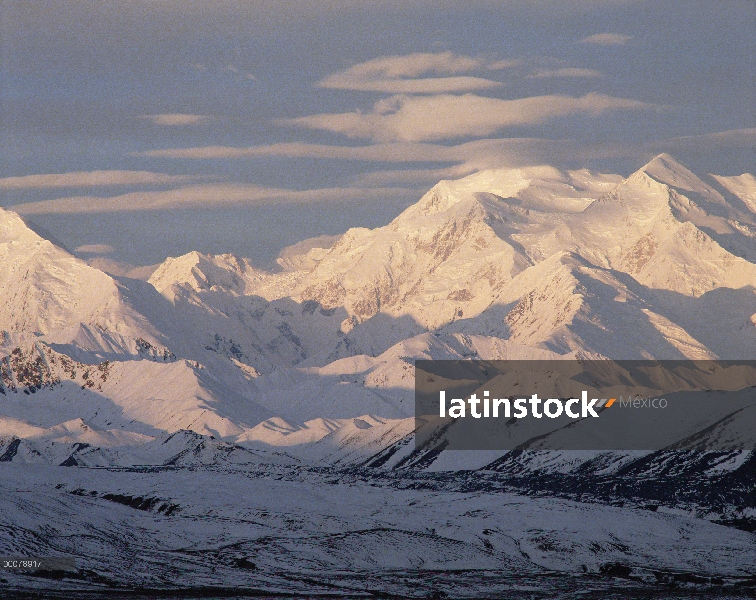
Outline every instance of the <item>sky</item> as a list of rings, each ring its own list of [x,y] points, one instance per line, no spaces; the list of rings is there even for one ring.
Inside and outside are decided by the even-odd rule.
[[[628,175],[660,152],[668,152],[697,172],[736,175],[756,169],[756,1],[737,0],[351,0],[0,0],[0,205],[28,217],[79,256],[146,266],[193,250],[241,255],[269,267],[282,248],[308,237],[338,234],[353,226],[376,227],[387,223],[441,179],[457,178],[481,169],[546,164],[564,169],[583,168]]]

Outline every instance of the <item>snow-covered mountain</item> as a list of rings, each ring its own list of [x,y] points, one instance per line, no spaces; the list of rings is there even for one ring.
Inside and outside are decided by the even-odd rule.
[[[698,176],[667,155],[660,155],[629,177],[541,167],[480,172],[456,181],[442,181],[385,227],[351,229],[340,236],[305,241],[282,252],[281,271],[265,271],[234,255],[207,256],[196,252],[164,261],[146,282],[107,275],[72,256],[9,210],[0,212],[2,375],[1,391],[16,402],[0,409],[0,417],[17,423],[19,438],[27,428],[48,428],[78,419],[105,432],[112,426],[141,435],[162,435],[185,429],[234,441],[280,445],[276,438],[313,442],[331,436],[330,428],[311,428],[305,423],[322,418],[345,424],[372,414],[377,419],[400,419],[412,416],[412,359],[423,358],[747,358],[756,354],[756,181],[749,173],[736,177]],[[269,419],[279,419],[282,428],[264,428]],[[5,435],[15,435],[12,427],[4,425]],[[107,369],[108,381],[97,380]]]
[[[505,596],[546,587],[570,597],[589,588],[603,597],[620,581],[629,596],[665,585],[736,594],[753,584],[756,507],[753,451],[695,451],[702,439],[725,434],[733,419],[707,423],[661,451],[546,451],[540,444],[561,434],[553,430],[510,451],[452,451],[435,442],[414,444],[414,361],[418,359],[746,359],[756,357],[756,178],[698,175],[662,154],[628,177],[541,167],[487,171],[440,183],[386,226],[303,241],[281,252],[276,271],[260,270],[248,258],[193,253],[165,260],[146,281],[108,274],[81,261],[11,211],[0,212],[0,553],[78,556],[77,569],[51,580],[0,572],[0,585],[88,593],[114,585],[149,590],[249,586],[257,593],[358,595],[369,589],[388,590],[397,595]]]
[[[125,301],[122,286],[111,277],[79,260],[51,241],[40,236],[20,216],[0,208],[0,288],[3,292],[0,307],[0,330],[7,345],[41,337],[58,344],[73,343],[82,348],[93,348],[92,344],[111,351],[131,353],[138,349],[133,340],[140,339],[159,347],[160,333]]]

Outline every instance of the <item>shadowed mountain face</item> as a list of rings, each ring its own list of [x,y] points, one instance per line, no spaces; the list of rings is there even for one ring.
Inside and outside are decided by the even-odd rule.
[[[414,448],[414,360],[419,359],[746,359],[756,357],[756,180],[749,173],[735,178],[696,174],[662,154],[629,177],[541,167],[480,172],[457,181],[442,181],[386,227],[350,229],[340,236],[303,241],[281,253],[280,272],[261,271],[239,256],[192,253],[164,261],[146,281],[108,275],[80,261],[9,211],[0,211],[0,464],[19,465],[126,468],[131,472],[110,481],[105,474],[53,486],[36,479],[35,519],[0,526],[35,539],[52,504],[67,504],[74,524],[89,504],[139,512],[140,529],[129,549],[161,555],[197,541],[185,531],[181,540],[153,531],[161,519],[181,514],[196,524],[201,515],[242,523],[261,522],[265,543],[247,531],[234,551],[222,545],[223,529],[208,528],[215,567],[235,581],[240,568],[268,573],[269,591],[331,589],[327,576],[314,587],[292,588],[274,573],[276,561],[287,555],[308,578],[321,569],[366,569],[364,584],[403,564],[439,569],[499,568],[508,563],[537,578],[555,569],[645,581],[740,585],[753,565],[754,457],[751,452],[561,452],[536,450],[453,452],[434,444]],[[247,482],[238,492],[247,495],[283,476],[305,507],[312,490],[334,483],[334,498],[360,481],[361,504],[345,511],[323,509],[301,537],[291,538],[292,511],[278,511],[271,493],[252,511],[238,502],[192,496],[181,470],[201,468],[200,485],[214,486],[234,472]],[[384,492],[391,495],[386,514],[407,500],[396,491],[409,488],[422,504],[438,494],[467,499],[482,513],[459,511],[455,534],[430,518],[431,506],[391,525],[385,515],[367,529],[357,526]],[[511,509],[532,526],[513,533],[492,527],[484,513],[502,492],[552,496],[552,502]],[[535,527],[535,518],[579,524],[585,503],[600,505],[600,526],[584,528],[577,543],[558,527]],[[733,558],[709,567],[679,547],[691,535]],[[172,576],[147,566],[144,579],[114,570],[114,580],[147,587],[193,567],[182,558]],[[92,573],[113,567],[99,543],[86,560]],[[99,531],[117,537],[120,525],[103,509]],[[744,530],[728,542],[718,523]],[[665,532],[653,549],[647,531],[658,526]],[[637,508],[650,508],[677,516],[637,515]],[[321,535],[341,535],[339,553]],[[370,563],[378,548],[392,548],[379,562]],[[0,542],[0,553],[13,554],[19,546]],[[651,558],[666,563],[654,572],[645,566]]]

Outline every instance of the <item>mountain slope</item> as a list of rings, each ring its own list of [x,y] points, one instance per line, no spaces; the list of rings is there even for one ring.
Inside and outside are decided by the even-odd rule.
[[[154,345],[161,345],[160,335],[145,318],[124,302],[121,286],[111,277],[85,263],[36,233],[15,213],[0,209],[0,287],[3,291],[3,300],[0,304],[0,331],[4,331],[5,345],[41,336],[58,343],[67,343],[79,336],[86,336],[80,329],[85,328],[96,337],[100,336],[108,339],[109,344],[119,346],[122,351],[135,353],[136,347],[133,341],[140,338]]]

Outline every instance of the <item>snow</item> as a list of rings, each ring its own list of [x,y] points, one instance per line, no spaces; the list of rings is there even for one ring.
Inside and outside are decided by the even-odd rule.
[[[562,591],[625,585],[628,594],[645,579],[655,582],[662,574],[689,573],[698,577],[747,578],[756,566],[752,534],[708,523],[684,514],[589,504],[551,498],[531,498],[509,493],[412,490],[395,488],[390,482],[333,481],[329,475],[283,468],[258,473],[178,470],[157,472],[113,471],[8,465],[0,467],[0,530],[15,532],[1,538],[0,551],[6,555],[28,554],[74,556],[80,573],[98,573],[101,581],[118,581],[127,586],[158,587],[225,586],[295,594],[330,587],[332,593],[350,595],[375,577],[401,597],[429,589],[456,589],[455,597],[488,596],[507,580],[509,586],[561,587],[548,576],[590,573],[592,577],[565,580]],[[634,573],[637,581],[603,578],[598,574],[610,564],[622,564]],[[45,580],[4,573],[9,585],[50,586]],[[97,589],[99,585],[86,576],[62,583],[79,590]],[[463,571],[476,573],[468,583]],[[438,571],[455,574],[444,578]]]

